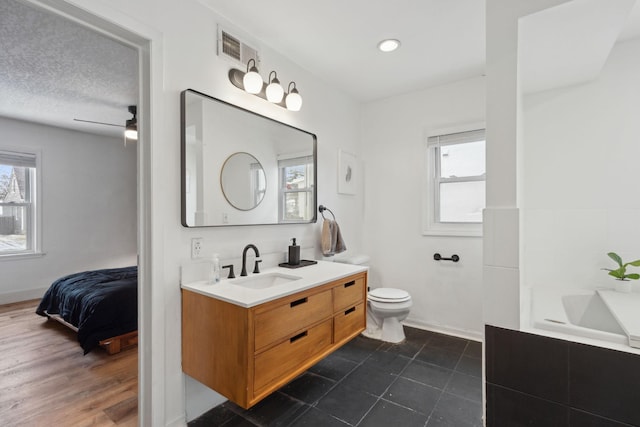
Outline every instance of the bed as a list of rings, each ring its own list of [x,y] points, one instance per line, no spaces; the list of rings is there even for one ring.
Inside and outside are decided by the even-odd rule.
[[[45,294],[36,310],[37,314],[59,321],[77,332],[77,338],[85,354],[99,346],[104,347],[110,355],[137,344],[137,266],[87,271],[62,277],[53,282]]]

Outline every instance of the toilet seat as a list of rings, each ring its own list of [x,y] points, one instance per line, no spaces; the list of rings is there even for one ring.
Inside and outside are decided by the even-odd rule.
[[[411,298],[407,291],[395,288],[377,288],[369,291],[368,296],[367,295],[368,300],[373,301],[384,303],[399,303],[409,301]]]

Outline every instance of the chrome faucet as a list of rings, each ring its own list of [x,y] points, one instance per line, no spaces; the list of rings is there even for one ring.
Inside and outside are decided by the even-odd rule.
[[[246,263],[246,257],[248,249],[253,249],[256,257],[260,257],[259,251],[257,247],[253,244],[247,244],[243,250],[242,257],[242,268],[240,276],[247,276]],[[256,263],[256,267],[254,271],[255,273],[258,268],[257,267],[257,260]]]

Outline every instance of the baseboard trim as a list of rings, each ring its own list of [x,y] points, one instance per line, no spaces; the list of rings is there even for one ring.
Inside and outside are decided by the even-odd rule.
[[[0,305],[9,304],[24,301],[42,298],[48,288],[37,288],[35,289],[31,289],[19,291],[0,293]]]
[[[183,416],[179,416],[173,420],[166,423],[166,427],[186,427],[188,424],[185,417]]]
[[[423,322],[408,319],[402,322],[403,324],[407,326],[429,331],[458,337],[474,341],[483,342],[484,340],[484,336],[483,332],[463,330],[447,327],[440,325],[435,325]]]

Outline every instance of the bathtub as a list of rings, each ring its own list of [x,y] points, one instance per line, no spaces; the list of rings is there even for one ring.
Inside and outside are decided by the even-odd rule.
[[[629,346],[629,338],[607,306],[598,291],[576,289],[572,290],[549,288],[535,288],[527,290],[530,303],[529,321],[523,320],[523,329],[542,335],[552,336],[573,341],[640,354],[640,350]]]

